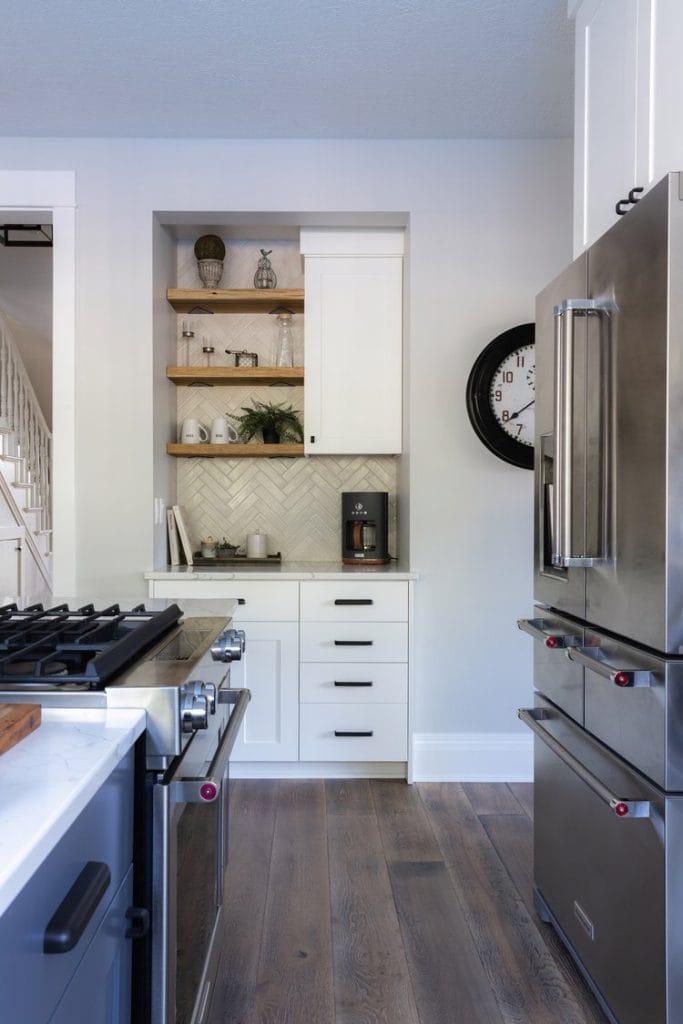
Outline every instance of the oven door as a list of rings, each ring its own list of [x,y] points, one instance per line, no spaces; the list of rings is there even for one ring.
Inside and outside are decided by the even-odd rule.
[[[206,1024],[220,949],[216,940],[220,930],[223,881],[228,849],[228,780],[229,758],[250,698],[250,690],[220,689],[218,693],[218,705],[209,730],[196,733],[183,756],[154,787],[153,802],[152,989],[151,1024]]]

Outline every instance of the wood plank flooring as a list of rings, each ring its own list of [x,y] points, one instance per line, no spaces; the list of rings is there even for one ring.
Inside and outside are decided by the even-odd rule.
[[[552,929],[537,919],[532,902],[532,785],[430,783],[411,786],[399,781],[338,780],[312,781],[239,780],[232,783],[230,861],[227,878],[224,944],[209,1024],[606,1024],[606,1019]]]

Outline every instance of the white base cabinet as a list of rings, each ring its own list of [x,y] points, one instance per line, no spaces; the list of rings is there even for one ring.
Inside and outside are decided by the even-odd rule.
[[[174,599],[193,598],[217,602],[217,615],[222,601],[240,601],[233,624],[246,631],[247,657],[231,666],[231,686],[248,686],[253,696],[232,756],[237,775],[255,774],[260,777],[307,773],[306,763],[316,776],[343,777],[345,763],[349,774],[395,775],[409,759],[408,726],[409,686],[409,595],[411,584],[408,580],[352,578],[336,580],[272,580],[268,581],[150,580],[150,596]]]

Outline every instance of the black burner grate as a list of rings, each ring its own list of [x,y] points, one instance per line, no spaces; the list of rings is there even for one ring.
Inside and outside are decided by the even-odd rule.
[[[160,612],[146,610],[143,603],[124,611],[116,603],[98,610],[90,603],[72,611],[66,603],[47,609],[40,603],[21,609],[15,604],[0,606],[0,684],[10,684],[14,688],[40,686],[61,686],[77,684],[90,689],[100,689],[179,622],[182,613],[175,603]]]

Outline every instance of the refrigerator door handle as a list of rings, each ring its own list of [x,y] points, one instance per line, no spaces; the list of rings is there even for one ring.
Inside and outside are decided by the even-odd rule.
[[[557,567],[589,567],[603,562],[603,556],[588,556],[584,553],[574,553],[572,533],[572,506],[573,500],[572,483],[574,416],[574,328],[576,315],[598,314],[603,309],[595,299],[566,299],[554,308],[555,328],[555,387],[553,518],[554,522],[552,564]]]
[[[562,632],[559,628],[553,627],[551,623],[541,618],[517,620],[517,625],[520,630],[526,633],[549,649],[564,649],[581,645],[583,637]]]
[[[568,658],[581,664],[596,674],[622,688],[639,687],[651,688],[654,682],[652,673],[648,670],[628,668],[620,668],[607,662],[599,647],[576,647],[566,652]]]
[[[615,794],[595,775],[591,772],[553,736],[539,724],[541,720],[551,717],[545,709],[540,708],[518,709],[518,718],[532,730],[537,737],[571,770],[620,818],[651,818],[651,806],[649,801],[623,799]]]

